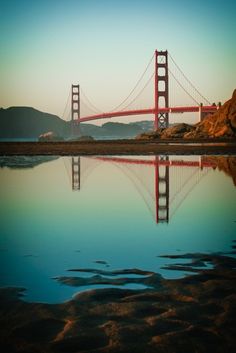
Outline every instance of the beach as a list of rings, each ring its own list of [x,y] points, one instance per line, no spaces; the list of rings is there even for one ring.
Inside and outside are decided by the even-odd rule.
[[[235,140],[223,139],[188,140],[168,139],[169,140],[149,141],[126,140],[86,141],[71,141],[49,142],[0,142],[0,155],[134,155],[132,154],[141,155],[153,155],[168,154],[183,155],[187,154],[191,155],[212,154],[236,154],[236,144]]]

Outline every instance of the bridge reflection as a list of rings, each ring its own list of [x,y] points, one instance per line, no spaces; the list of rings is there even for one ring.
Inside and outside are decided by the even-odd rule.
[[[81,188],[81,178],[83,173],[84,179],[99,163],[111,163],[121,170],[132,182],[144,200],[147,206],[153,215],[156,223],[168,223],[171,218],[189,194],[194,188],[209,171],[216,168],[217,164],[214,160],[211,160],[206,157],[196,157],[189,160],[185,158],[179,159],[167,156],[157,156],[153,157],[71,157],[72,185],[72,189],[78,192]]]

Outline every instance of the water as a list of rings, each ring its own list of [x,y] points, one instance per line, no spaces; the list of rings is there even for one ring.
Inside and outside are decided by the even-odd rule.
[[[58,157],[1,157],[0,163],[1,203],[0,208],[1,236],[0,240],[1,262],[1,286],[17,286],[26,288],[24,300],[54,303],[68,300],[79,291],[112,285],[82,285],[78,287],[70,286],[58,282],[54,277],[69,276],[87,278],[95,274],[85,270],[91,269],[108,271],[130,269],[138,269],[157,272],[167,278],[174,278],[186,275],[185,272],[165,270],[163,266],[181,261],[158,257],[165,254],[178,254],[202,252],[229,252],[236,233],[236,190],[232,177],[215,167],[213,162],[199,157],[173,156],[162,159],[153,157],[116,157],[112,159],[91,157]],[[141,289],[146,287],[138,283],[126,283],[125,288]],[[121,274],[114,277],[140,278],[145,275],[131,273],[127,275]],[[68,272],[67,269],[85,269],[84,272]],[[104,277],[112,279],[111,273]]]

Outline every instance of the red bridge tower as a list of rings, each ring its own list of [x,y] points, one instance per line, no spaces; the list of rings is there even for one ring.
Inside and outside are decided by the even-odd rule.
[[[72,85],[71,92],[71,127],[72,131],[71,132],[72,136],[76,137],[76,136],[80,135],[80,86],[78,85]]]
[[[160,113],[159,108],[169,108],[169,91],[168,68],[168,51],[157,51],[156,49],[155,54],[155,114],[154,129],[160,128],[164,128],[168,127],[169,123],[169,113]]]

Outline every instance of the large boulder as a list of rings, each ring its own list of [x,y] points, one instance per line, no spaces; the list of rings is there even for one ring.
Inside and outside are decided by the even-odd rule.
[[[184,123],[180,123],[165,129],[164,130],[161,135],[161,138],[165,139],[172,138],[183,138],[185,134],[190,132],[194,130],[195,129],[193,125],[191,125]]]
[[[182,124],[177,124],[164,129],[163,128],[159,128],[155,131],[147,132],[148,133],[143,133],[137,136],[136,139],[141,140],[149,140],[162,139],[179,138],[183,138],[185,134],[190,132],[196,128],[192,125],[181,123]]]
[[[84,135],[70,139],[70,141],[86,141],[90,142],[88,141],[94,141],[95,139],[91,136],[87,135]]]
[[[86,135],[88,136],[82,136],[77,140],[82,141],[94,141],[94,138],[92,136]]]
[[[59,136],[55,133],[51,131],[43,134],[42,134],[38,137],[38,141],[44,142],[45,141],[63,141],[64,139],[60,136]]]
[[[151,140],[160,139],[161,137],[161,135],[164,130],[159,128],[160,129],[158,129],[154,131],[150,131],[142,133],[136,136],[136,139],[139,140]]]

